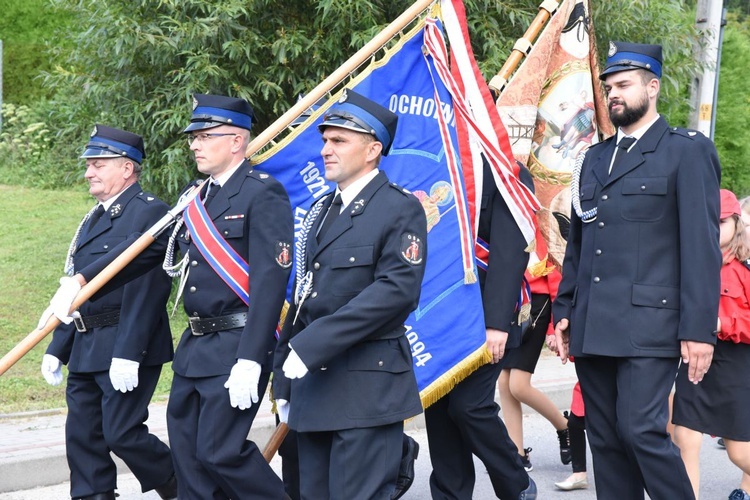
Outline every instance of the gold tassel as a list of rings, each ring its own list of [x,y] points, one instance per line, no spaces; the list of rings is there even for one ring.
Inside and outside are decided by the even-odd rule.
[[[525,252],[530,253],[535,252],[536,250],[536,239],[533,239],[528,245],[525,249]]]
[[[477,277],[473,269],[465,269],[464,284],[473,284],[477,282]]]
[[[530,303],[526,303],[524,304],[523,304],[519,312],[518,317],[518,323],[521,324],[525,322],[530,319],[531,313],[531,305]]]
[[[447,394],[459,383],[477,369],[485,364],[490,362],[492,357],[484,344],[477,349],[449,371],[445,373],[427,387],[420,392],[420,396],[422,404],[425,409]]]

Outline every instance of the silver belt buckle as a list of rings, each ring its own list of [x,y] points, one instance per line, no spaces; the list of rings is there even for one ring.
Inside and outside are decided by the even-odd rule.
[[[197,336],[202,336],[205,334],[201,332],[196,332],[193,327],[193,322],[196,321],[200,321],[200,317],[189,317],[189,322],[192,335]]]
[[[87,332],[88,331],[83,321],[83,317],[77,317],[73,316],[73,321],[77,331],[83,333]]]

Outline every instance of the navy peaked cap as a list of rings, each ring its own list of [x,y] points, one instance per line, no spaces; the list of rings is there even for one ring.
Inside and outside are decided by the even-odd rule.
[[[373,135],[383,146],[382,153],[385,157],[389,151],[396,133],[398,116],[386,108],[351,90],[345,88],[339,101],[330,108],[324,116],[322,123],[318,125],[321,132],[327,127],[338,127]]]
[[[229,125],[251,130],[254,117],[253,109],[245,99],[224,96],[201,94],[193,94],[193,112],[190,125],[183,132],[185,133],[213,128],[223,125]]]
[[[81,158],[112,158],[127,157],[140,164],[145,157],[146,157],[143,138],[139,135],[118,129],[97,124],[96,123]]]
[[[598,78],[604,80],[606,75],[618,72],[639,69],[645,69],[652,72],[659,78],[661,78],[662,72],[662,47],[659,45],[654,45],[611,41],[609,47],[608,55],[605,67]]]

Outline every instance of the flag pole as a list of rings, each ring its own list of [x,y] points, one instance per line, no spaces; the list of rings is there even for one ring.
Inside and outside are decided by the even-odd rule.
[[[157,237],[175,221],[177,217],[198,193],[200,189],[195,189],[182,199],[157,222],[119,255],[88,283],[82,287],[72,304],[70,312],[74,311],[90,298],[149,246],[155,241]],[[53,314],[41,329],[36,329],[30,333],[5,355],[0,360],[0,377],[19,360],[58,326],[60,322]]]
[[[250,157],[263,147],[282,131],[296,118],[343,80],[358,67],[384,46],[403,29],[412,22],[436,0],[418,0],[405,11],[303,98],[254,139],[248,146],[245,156]],[[100,273],[81,289],[73,304],[72,310],[76,309],[93,295],[153,242],[159,234],[171,224],[186,205],[181,204],[181,208],[176,207],[172,210],[140,237]],[[0,377],[4,373],[59,325],[59,320],[53,316],[42,329],[35,330],[30,333],[0,360]]]
[[[489,87],[499,95],[504,89],[508,83],[510,77],[522,61],[530,52],[537,37],[541,32],[546,24],[556,12],[558,10],[560,2],[553,0],[543,0],[539,7],[538,13],[522,37],[517,40],[509,57],[499,72],[489,81]]]
[[[302,98],[272,124],[251,141],[246,152],[246,157],[251,157],[280,133],[299,116],[360,66],[385,45],[402,30],[412,22],[436,0],[418,0],[364,46],[346,61],[336,70]]]

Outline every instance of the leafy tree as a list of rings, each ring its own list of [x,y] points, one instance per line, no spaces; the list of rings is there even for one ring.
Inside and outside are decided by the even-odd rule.
[[[244,97],[253,103],[258,119],[255,131],[262,130],[295,102],[297,95],[311,89],[413,3],[409,0],[158,0],[51,0],[55,7],[87,21],[89,25],[66,34],[76,50],[57,47],[52,56],[59,66],[45,74],[45,84],[56,91],[54,100],[46,106],[53,130],[58,130],[57,143],[79,146],[94,121],[141,132],[147,141],[147,180],[161,195],[174,195],[185,182],[196,175],[181,132],[189,117],[192,92],[215,93]],[[690,56],[693,38],[693,16],[685,2],[674,0],[610,0],[594,3],[593,15],[603,58],[608,39],[663,42],[668,66],[661,111],[671,111],[686,101],[684,93],[695,65]],[[499,71],[516,39],[520,37],[538,11],[538,0],[465,0],[473,49],[487,79]],[[73,172],[71,153],[63,167]],[[671,34],[654,41],[653,33]]]

